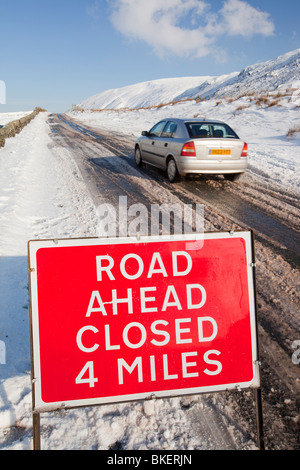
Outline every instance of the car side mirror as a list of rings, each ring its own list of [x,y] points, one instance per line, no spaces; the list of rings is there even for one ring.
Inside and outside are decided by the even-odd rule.
[[[147,131],[142,131],[141,135],[144,136],[148,137],[149,136],[149,132]]]

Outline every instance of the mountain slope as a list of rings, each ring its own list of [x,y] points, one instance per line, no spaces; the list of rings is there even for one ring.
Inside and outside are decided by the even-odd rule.
[[[87,109],[106,109],[137,108],[154,106],[182,99],[195,98],[206,98],[241,95],[254,92],[274,91],[284,86],[289,87],[299,87],[300,81],[300,48],[272,60],[246,67],[243,71],[215,77],[211,76],[187,77],[155,80],[106,91],[88,98],[78,105],[79,108]]]
[[[193,88],[206,81],[211,79],[211,77],[186,77],[182,78],[160,79],[152,81],[148,81],[120,88],[116,89],[108,90],[100,94],[95,95],[87,99],[77,106],[86,109],[109,109],[132,108],[144,107],[157,105],[163,102],[173,101],[178,94],[183,94],[189,88]]]
[[[299,49],[278,57],[277,59],[268,61],[247,67],[240,72],[237,76],[223,83],[221,88],[215,88],[204,94],[205,97],[210,96],[208,97],[214,96],[218,97],[227,96],[238,94],[240,95],[255,92],[274,91],[280,89],[280,87],[292,87],[295,82],[300,80],[300,49]]]

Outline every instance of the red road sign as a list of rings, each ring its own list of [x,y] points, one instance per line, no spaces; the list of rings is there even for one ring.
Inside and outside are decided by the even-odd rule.
[[[252,241],[252,232],[238,232],[197,235],[134,239],[94,239],[29,241],[29,265],[30,269],[34,398],[34,410],[41,411],[57,409],[63,406],[69,407],[143,399],[153,395],[158,397],[210,392],[235,388],[259,387],[260,381],[257,360],[256,321],[254,287]]]

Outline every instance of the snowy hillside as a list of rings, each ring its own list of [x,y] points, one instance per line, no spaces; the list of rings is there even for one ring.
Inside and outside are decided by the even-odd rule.
[[[254,92],[263,92],[267,91],[271,92],[276,90],[280,91],[281,88],[286,87],[294,88],[299,87],[300,81],[300,49],[299,49],[283,55],[274,60],[270,60],[266,62],[246,67],[242,70],[238,76],[223,83],[221,88],[217,87],[213,88],[209,91],[204,93],[204,96],[212,96],[219,97],[224,96],[248,94]]]
[[[300,86],[300,48],[272,60],[247,67],[240,72],[234,72],[228,75],[223,75],[218,77],[206,76],[165,79],[144,82],[122,88],[109,90],[91,97],[79,104],[77,108],[90,109],[107,109],[138,108],[152,106],[188,98],[206,98],[241,95],[247,93],[279,90],[283,86],[292,88]]]
[[[79,108],[90,109],[109,109],[132,108],[148,107],[162,103],[173,101],[178,94],[183,94],[189,88],[193,88],[208,80],[215,80],[211,77],[188,77],[182,78],[163,79],[145,82],[117,89],[108,90],[100,94],[94,95],[78,105]]]

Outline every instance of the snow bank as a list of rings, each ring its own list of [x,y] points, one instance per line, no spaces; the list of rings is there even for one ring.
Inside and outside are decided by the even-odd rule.
[[[0,364],[0,448],[5,445],[6,428],[14,426],[23,437],[31,424],[30,346],[29,342],[28,307],[27,241],[31,239],[44,238],[90,236],[96,234],[95,227],[94,208],[74,162],[66,152],[51,150],[52,142],[49,136],[49,127],[46,121],[48,116],[45,112],[35,118],[16,138],[7,139],[6,147],[0,151],[0,282],[1,289],[0,302],[0,340],[6,349],[5,364]],[[32,439],[24,439],[23,443],[17,447],[30,448]]]

